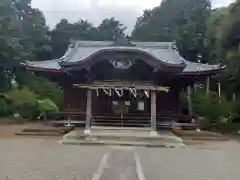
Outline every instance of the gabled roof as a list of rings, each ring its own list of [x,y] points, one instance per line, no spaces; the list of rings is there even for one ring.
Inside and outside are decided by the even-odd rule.
[[[171,42],[126,42],[129,44],[115,43],[112,41],[76,41],[70,45],[67,51],[64,56],[58,59],[43,61],[36,62],[32,61],[27,61],[26,64],[27,67],[34,70],[51,71],[64,71],[64,69],[68,67],[81,66],[86,64],[90,61],[96,56],[102,53],[107,52],[128,52],[141,54],[149,57],[148,60],[154,62],[154,66],[161,66],[162,68],[169,67],[175,70],[175,72],[189,74],[197,72],[199,73],[219,70],[222,68],[218,65],[212,65],[197,63],[190,62],[185,60],[178,52],[176,48],[175,43]]]

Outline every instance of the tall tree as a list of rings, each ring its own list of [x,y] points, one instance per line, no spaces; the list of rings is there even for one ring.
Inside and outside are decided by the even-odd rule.
[[[45,24],[45,20],[41,12],[36,9],[31,8],[30,4],[32,0],[1,0],[0,3],[0,66],[0,82],[5,82],[0,84],[1,86],[1,90],[9,87],[9,82],[14,75],[17,79],[21,76],[21,72],[19,66],[21,61],[26,60],[35,60],[36,58],[35,51],[40,49],[46,45],[46,41],[42,42],[42,37],[44,37],[47,30]],[[41,39],[41,41],[38,40]]]
[[[209,40],[208,47],[210,51],[211,59],[216,63],[222,63],[228,66],[227,67],[221,77],[222,86],[225,93],[231,95],[229,94],[235,93],[239,94],[240,86],[240,65],[239,61],[240,57],[240,34],[239,32],[240,22],[239,18],[240,14],[240,1],[238,0],[236,2],[231,4],[229,7],[216,9],[212,11],[211,15],[208,21],[208,29],[207,36]]]
[[[216,63],[220,63],[224,61],[224,50],[221,45],[221,40],[223,32],[222,29],[224,23],[225,23],[227,12],[228,14],[228,8],[225,7],[221,8],[213,9],[207,23],[207,38],[208,42],[207,46],[209,50],[209,59],[214,62]]]
[[[166,0],[162,1],[161,5],[151,10],[145,10],[143,16],[138,19],[132,34],[133,39],[137,40],[146,41],[177,41],[178,48],[183,56],[187,59],[191,61],[197,61],[199,53],[204,57],[206,53],[205,43],[206,23],[210,13],[211,9],[211,5],[209,0],[183,0],[179,1],[173,0]]]
[[[51,31],[50,34],[52,41],[52,58],[58,58],[62,56],[68,47],[68,46],[73,35],[72,34],[71,30],[72,24],[67,21],[69,20],[65,19],[62,19],[56,26],[56,28]]]
[[[80,19],[78,22],[74,23],[69,23],[67,19],[63,19],[57,24],[55,29],[50,33],[52,38],[52,49],[53,47],[52,55],[54,58],[58,58],[62,56],[66,50],[68,46],[71,39],[78,40],[96,40],[100,41],[107,40],[113,40],[119,37],[124,37],[125,35],[124,30],[125,32],[126,27],[119,21],[113,18],[108,18],[103,20],[101,24],[97,27],[94,27],[92,24],[85,20]]]
[[[230,5],[228,9],[228,13],[226,14],[224,22],[222,26],[222,35],[220,39],[220,43],[221,49],[224,49],[224,55],[220,50],[219,54],[224,57],[224,63],[228,66],[225,72],[225,79],[227,82],[227,87],[231,87],[231,91],[239,94],[240,88],[240,61],[239,63],[240,57],[240,29],[239,31],[240,23],[240,0],[237,0],[236,2]]]
[[[52,52],[51,43],[51,38],[48,34],[49,29],[46,25],[45,20],[45,18],[42,12],[37,9],[31,9],[27,15],[26,15],[22,21],[22,26],[24,34],[24,42],[23,46],[27,48],[33,53],[35,61],[36,60],[45,60],[51,58],[51,50]],[[28,44],[26,43],[25,42],[29,42]]]
[[[119,21],[113,18],[106,18],[108,19],[104,19],[101,24],[97,27],[97,30],[98,40],[115,40],[115,39],[120,37],[124,37],[125,35],[124,31],[126,30],[126,26]]]

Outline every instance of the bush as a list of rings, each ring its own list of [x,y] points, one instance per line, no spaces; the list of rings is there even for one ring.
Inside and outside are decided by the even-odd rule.
[[[35,93],[31,91],[26,87],[25,87],[21,89],[13,89],[8,92],[7,95],[12,104],[14,111],[18,112],[23,118],[34,118],[35,114],[36,116],[37,106],[37,97],[38,97]]]
[[[232,104],[226,101],[224,98],[218,99],[216,93],[210,93],[208,97],[204,94],[195,94],[193,97],[193,108],[196,115],[207,118],[210,122],[211,123],[215,123],[221,119],[223,117],[229,117],[229,116],[233,111]]]
[[[9,105],[6,100],[5,98],[0,97],[0,116],[5,116],[9,115],[11,111]]]
[[[64,104],[63,93],[60,87],[57,86],[57,85],[50,81],[42,77],[38,77],[34,75],[30,74],[27,75],[29,76],[25,76],[24,84],[28,86],[30,90],[39,95],[41,100],[42,99],[48,98],[50,99],[61,109],[65,108],[64,107]]]
[[[23,89],[19,89],[15,88],[6,93],[5,97],[10,101],[14,113],[19,113],[22,118],[29,119],[37,119],[40,115],[52,113],[58,111],[58,107],[51,99],[47,98],[40,100],[41,96],[38,95],[31,91],[26,87],[21,88]]]
[[[216,123],[216,129],[222,133],[225,133],[234,131],[236,132],[237,130],[237,126],[236,128],[234,123],[233,125],[233,120],[235,117],[235,115],[231,115],[231,113],[229,116],[225,117],[221,117]]]
[[[51,100],[47,98],[43,100],[38,100],[37,103],[38,108],[37,108],[39,113],[41,114],[45,113],[46,114],[55,113],[53,112],[58,112],[58,108],[56,104]]]
[[[28,104],[24,104],[20,106],[20,108],[19,106],[17,110],[21,117],[25,119],[36,119],[38,116],[37,106],[32,106]]]

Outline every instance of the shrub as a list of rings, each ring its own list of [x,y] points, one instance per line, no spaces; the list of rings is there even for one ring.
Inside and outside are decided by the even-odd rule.
[[[37,105],[37,97],[38,97],[35,93],[31,91],[26,87],[25,87],[21,89],[13,89],[8,92],[7,95],[12,104],[14,111],[20,113],[21,117],[26,118],[32,118],[36,115]]]
[[[42,77],[34,76],[36,75],[29,74],[29,75],[25,77],[24,84],[28,86],[30,90],[39,95],[41,100],[42,99],[48,98],[50,99],[61,109],[63,109],[64,106],[63,93],[60,87],[57,86],[57,85],[50,81]]]
[[[237,128],[233,122],[233,121],[235,117],[235,115],[233,114],[231,114],[226,117],[219,117],[221,118],[217,121],[216,122],[216,129],[221,132],[224,133],[234,131],[236,132],[237,130]]]
[[[5,116],[9,115],[11,111],[9,105],[6,100],[5,98],[0,97],[0,116]]]
[[[39,114],[43,114],[41,115],[45,114],[45,115],[59,111],[58,110],[58,108],[56,104],[51,100],[47,98],[46,99],[40,100],[37,101],[38,110]]]
[[[18,89],[16,88],[12,89],[5,94],[4,97],[6,97],[10,102],[14,113],[19,113],[22,118],[29,119],[37,119],[40,115],[52,113],[58,111],[58,107],[50,98],[40,99],[41,97],[30,90],[26,87],[21,88],[23,89]]]
[[[221,117],[228,117],[230,113],[231,114],[233,110],[232,108],[232,104],[228,102],[223,98],[219,99],[216,94],[217,93],[210,93],[208,97],[204,94],[195,94],[193,97],[193,107],[195,114],[207,118],[210,122],[211,123],[215,123],[220,120]]]

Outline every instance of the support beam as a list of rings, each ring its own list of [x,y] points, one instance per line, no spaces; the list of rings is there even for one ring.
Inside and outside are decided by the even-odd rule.
[[[220,99],[221,97],[221,84],[222,83],[218,82],[218,95]]]
[[[193,85],[194,89],[194,93],[198,92],[197,91],[197,84],[195,84]]]
[[[234,92],[232,96],[232,101],[235,102],[236,102],[236,94]]]
[[[188,86],[187,89],[187,94],[188,108],[189,116],[191,116],[192,118],[193,114],[192,103],[191,95],[192,93],[191,86]]]
[[[85,129],[84,134],[91,134],[91,126],[92,110],[92,90],[88,89],[87,92],[87,98],[86,113],[86,125]]]
[[[157,135],[156,130],[156,93],[155,91],[151,91],[151,128],[152,130],[151,135]]]
[[[206,82],[206,94],[208,97],[210,90],[210,77],[207,77]]]

